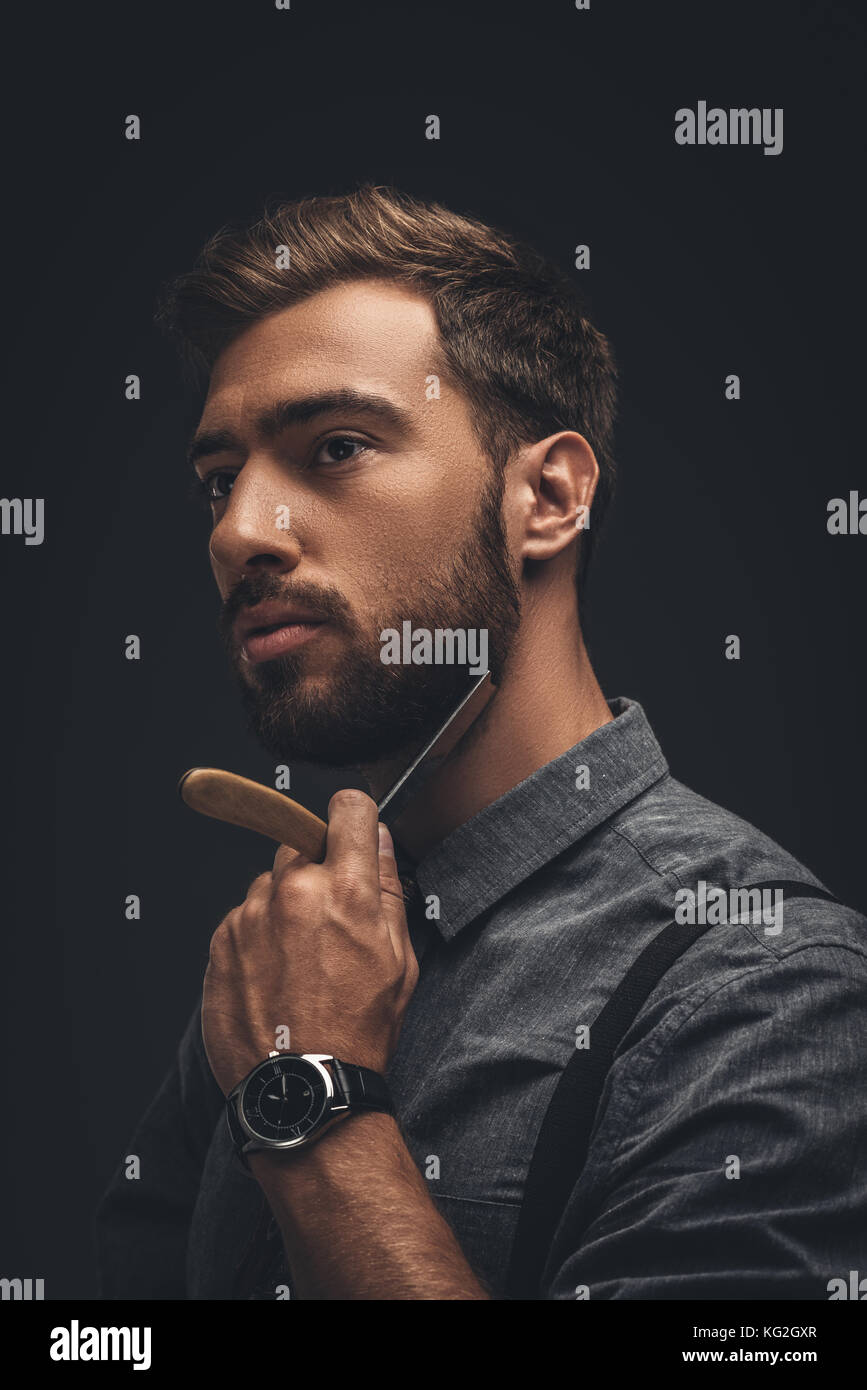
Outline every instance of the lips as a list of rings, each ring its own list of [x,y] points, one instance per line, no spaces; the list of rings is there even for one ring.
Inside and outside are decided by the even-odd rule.
[[[327,624],[327,619],[316,613],[293,606],[271,602],[259,605],[247,611],[235,623],[235,633],[243,658],[252,662],[267,660],[280,655],[307,641]]]

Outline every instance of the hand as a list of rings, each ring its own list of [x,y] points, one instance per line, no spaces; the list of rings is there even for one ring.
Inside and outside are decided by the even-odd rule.
[[[319,1052],[384,1073],[396,1046],[406,1009],[418,979],[418,966],[408,935],[402,890],[389,834],[384,826],[384,849],[378,844],[376,803],[360,790],[342,790],[330,798],[326,859],[318,865],[286,846],[278,849],[271,872],[263,873],[252,884],[243,903],[230,911],[213,935],[203,989],[202,1030],[205,1049],[214,1077],[226,1094],[276,1047],[277,1028],[289,1026],[289,1051]]]

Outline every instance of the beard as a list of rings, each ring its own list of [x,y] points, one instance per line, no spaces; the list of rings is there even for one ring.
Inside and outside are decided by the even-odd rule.
[[[289,594],[279,576],[269,571],[240,580],[228,597],[219,618],[219,629],[239,686],[249,729],[279,763],[297,760],[334,768],[360,767],[396,757],[414,745],[423,745],[470,686],[467,666],[442,664],[384,664],[379,633],[409,620],[413,629],[488,629],[488,666],[493,684],[499,683],[521,616],[520,593],[511,568],[501,512],[504,481],[501,473],[485,490],[468,540],[432,573],[418,574],[406,584],[399,614],[376,614],[365,634],[339,594],[308,585],[293,585]],[[324,615],[346,638],[338,666],[322,690],[304,684],[305,647],[255,665],[242,660],[232,629],[237,615],[246,607],[268,600],[288,598]]]

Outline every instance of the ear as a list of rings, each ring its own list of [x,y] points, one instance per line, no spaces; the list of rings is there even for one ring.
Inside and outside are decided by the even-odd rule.
[[[517,460],[518,505],[521,511],[523,538],[520,551],[521,560],[544,561],[554,557],[575,541],[590,524],[590,510],[599,476],[599,466],[592,448],[584,436],[574,431],[564,431],[526,447]]]

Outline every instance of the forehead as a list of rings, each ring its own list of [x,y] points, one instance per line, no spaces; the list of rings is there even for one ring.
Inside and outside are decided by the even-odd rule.
[[[206,411],[253,412],[280,394],[298,394],[344,386],[371,388],[404,399],[410,406],[414,400],[424,401],[425,377],[435,370],[439,336],[433,308],[424,297],[389,282],[377,280],[344,284],[317,293],[299,303],[277,311],[248,327],[220,355],[211,374]]]

